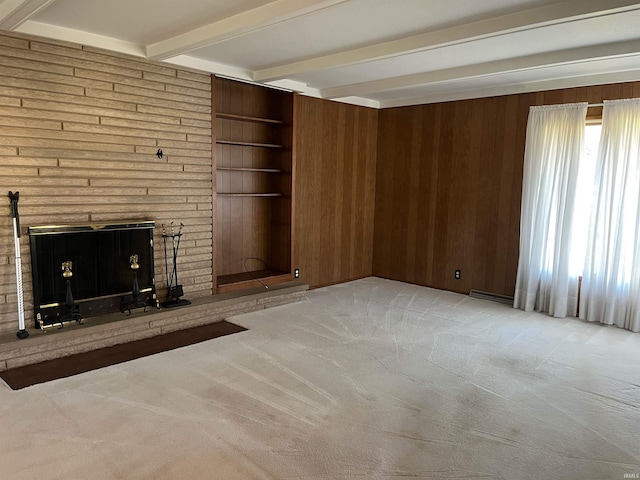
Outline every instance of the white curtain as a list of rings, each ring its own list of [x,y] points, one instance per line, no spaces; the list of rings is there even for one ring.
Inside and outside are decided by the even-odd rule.
[[[583,148],[587,103],[531,107],[527,124],[522,193],[520,234],[520,250],[514,300],[514,307],[530,311],[535,310],[547,312],[557,317],[576,314],[578,279],[570,276],[569,269],[570,249],[579,163]]]
[[[594,199],[580,301],[580,318],[618,326],[636,332],[640,331],[640,99],[604,101],[602,131],[597,162]]]

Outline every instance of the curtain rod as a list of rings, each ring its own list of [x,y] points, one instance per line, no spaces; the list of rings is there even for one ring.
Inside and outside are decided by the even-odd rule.
[[[595,107],[603,107],[603,103],[589,103],[588,106],[588,108]]]

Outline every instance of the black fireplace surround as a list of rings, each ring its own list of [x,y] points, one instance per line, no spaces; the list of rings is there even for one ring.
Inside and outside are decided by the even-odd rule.
[[[152,306],[156,305],[154,278],[153,234],[155,222],[151,221],[110,224],[48,226],[29,227],[34,303],[35,327],[43,329],[54,326],[63,327],[65,318],[68,279],[75,304],[83,318],[117,312],[124,312],[132,302]],[[64,276],[64,262],[72,262],[71,275]],[[140,293],[138,298],[133,298],[135,274]],[[132,269],[132,258],[137,255],[136,270]]]

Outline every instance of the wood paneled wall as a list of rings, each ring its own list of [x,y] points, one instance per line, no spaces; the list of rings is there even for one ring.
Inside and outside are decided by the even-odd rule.
[[[296,193],[294,210],[295,222],[293,261],[292,268],[300,268],[300,279],[313,287],[335,283],[371,275],[373,242],[373,223],[376,161],[377,110],[307,97],[297,96],[294,113],[296,159],[295,188]]]
[[[17,318],[13,236],[7,192],[20,190],[19,208],[23,233],[31,225],[100,222],[143,219],[156,221],[155,263],[156,283],[162,296],[165,282],[160,224],[173,222],[185,224],[179,259],[179,273],[187,298],[208,295],[212,289],[212,184],[210,75],[78,45],[50,41],[22,35],[1,33],[0,41],[0,197],[6,199],[0,202],[0,331],[16,330]],[[28,235],[23,235],[22,246],[27,326],[34,325]],[[165,153],[161,160],[155,155],[159,146]]]
[[[640,97],[640,82],[559,90],[382,110],[379,115],[373,275],[464,293],[475,289],[511,296],[514,292],[518,257],[521,190],[526,126],[530,106],[584,101],[599,103],[606,99]],[[454,279],[455,269],[461,269],[461,280]],[[589,109],[589,115],[597,115],[601,109]]]

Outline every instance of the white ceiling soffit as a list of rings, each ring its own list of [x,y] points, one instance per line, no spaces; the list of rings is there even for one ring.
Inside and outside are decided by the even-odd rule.
[[[613,0],[182,0],[0,0],[0,28],[98,47],[250,81],[277,86],[314,96],[378,108],[436,102],[586,85],[640,80],[640,2]]]
[[[0,2],[0,29],[7,30],[14,30],[43,8],[55,0],[4,0]]]

